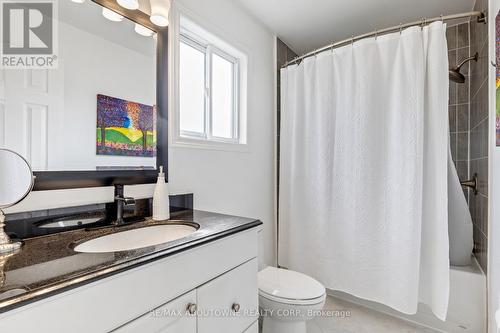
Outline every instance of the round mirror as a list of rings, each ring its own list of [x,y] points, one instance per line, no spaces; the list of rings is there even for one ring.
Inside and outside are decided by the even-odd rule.
[[[10,207],[22,201],[30,192],[33,186],[33,176],[31,168],[28,162],[20,155],[10,150],[4,149],[0,149],[0,209]]]

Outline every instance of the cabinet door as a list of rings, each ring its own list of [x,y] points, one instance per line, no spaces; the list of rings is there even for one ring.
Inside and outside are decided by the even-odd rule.
[[[113,331],[117,333],[196,333],[196,313],[192,314],[189,313],[188,308],[191,304],[196,304],[196,291],[192,291],[136,319]],[[195,311],[195,306],[191,308]]]
[[[242,333],[254,323],[258,318],[258,314],[257,259],[252,259],[246,263],[230,271],[207,283],[198,288],[198,333],[212,333],[216,332],[233,333]]]
[[[243,333],[259,333],[259,325],[258,321],[256,321]]]

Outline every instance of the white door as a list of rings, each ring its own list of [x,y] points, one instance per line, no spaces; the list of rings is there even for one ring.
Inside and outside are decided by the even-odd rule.
[[[9,69],[0,72],[0,135],[0,146],[13,150],[21,154],[28,160],[34,171],[55,169],[56,160],[63,157],[59,148],[61,140],[66,139],[61,135],[64,124],[63,113],[63,81],[61,69],[55,70],[38,69],[20,70]]]
[[[192,314],[189,313],[188,309],[190,305],[196,304],[196,291],[194,290],[144,315],[113,331],[115,333],[196,333],[196,313]]]

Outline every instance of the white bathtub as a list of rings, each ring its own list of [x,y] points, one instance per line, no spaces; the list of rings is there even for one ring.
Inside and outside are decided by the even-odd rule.
[[[434,316],[428,307],[422,304],[419,306],[418,313],[414,315],[405,315],[381,304],[364,300],[342,292],[328,290],[329,295],[393,316],[400,318],[407,321],[445,333],[482,333],[486,332],[486,278],[474,257],[471,266],[460,267],[456,266],[451,266],[450,279],[450,294],[448,315],[446,321],[442,322]]]

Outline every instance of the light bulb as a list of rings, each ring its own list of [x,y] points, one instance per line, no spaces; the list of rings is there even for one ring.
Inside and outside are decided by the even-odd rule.
[[[141,35],[146,37],[150,37],[152,36],[154,32],[151,30],[141,25],[136,23],[135,26],[135,32]]]
[[[85,2],[85,0],[70,0],[75,3],[81,4]]]
[[[151,16],[150,17],[150,21],[154,24],[161,27],[165,27],[168,26],[169,22],[168,18],[165,17],[161,15],[153,15]]]
[[[122,21],[124,18],[123,16],[107,8],[103,7],[102,14],[104,17],[111,21],[118,22]]]
[[[169,22],[169,13],[171,4],[169,0],[150,0],[151,12],[150,21],[154,24],[158,26],[163,27],[168,26]]]
[[[127,9],[131,10],[135,10],[139,9],[139,1],[137,0],[117,0],[117,3],[121,6]]]

